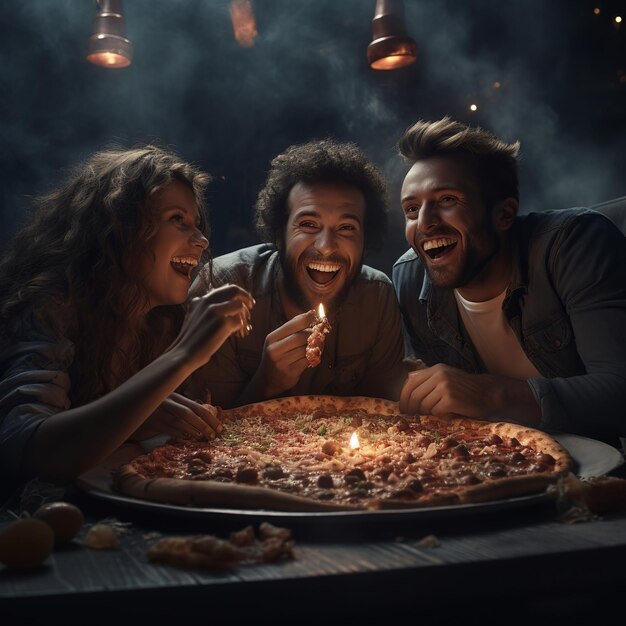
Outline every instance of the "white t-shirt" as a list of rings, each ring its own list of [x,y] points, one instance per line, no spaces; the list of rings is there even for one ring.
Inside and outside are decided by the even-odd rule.
[[[473,342],[489,373],[524,380],[530,377],[541,376],[537,370],[527,357],[513,331],[509,325],[502,309],[502,304],[506,295],[506,290],[494,298],[484,302],[472,302],[465,299],[454,289],[458,308],[463,322]]]

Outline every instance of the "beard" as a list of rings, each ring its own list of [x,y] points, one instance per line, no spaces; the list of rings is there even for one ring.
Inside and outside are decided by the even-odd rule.
[[[283,287],[287,296],[303,311],[313,310],[317,311],[320,300],[318,295],[306,292],[298,282],[297,275],[297,268],[288,262],[282,247],[278,250],[283,279]],[[359,273],[363,263],[363,259],[348,276],[340,290],[329,300],[324,301],[324,305],[327,315],[336,312],[344,301],[355,278]],[[341,263],[342,267],[345,267],[345,263]]]
[[[434,267],[428,263],[430,257],[421,250],[421,246],[415,246],[420,250],[419,254],[430,279],[437,288],[448,289],[455,289],[464,287],[480,277],[481,273],[485,271],[491,261],[500,253],[502,245],[500,238],[490,219],[488,217],[467,239],[476,242],[468,246],[459,259],[455,267],[451,269]]]

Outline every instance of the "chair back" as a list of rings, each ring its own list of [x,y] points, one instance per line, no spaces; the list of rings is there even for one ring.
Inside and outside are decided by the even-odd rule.
[[[589,207],[593,210],[603,214],[613,221],[620,229],[626,237],[626,196],[600,203]]]

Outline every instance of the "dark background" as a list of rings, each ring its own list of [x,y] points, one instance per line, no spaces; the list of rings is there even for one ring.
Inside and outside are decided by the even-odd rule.
[[[464,122],[485,126],[508,140],[521,139],[521,212],[596,203],[626,194],[626,21],[617,25],[615,15],[626,17],[625,3],[578,0],[405,0],[406,26],[420,49],[417,64],[388,73],[369,69],[366,59],[375,0],[252,0],[259,34],[252,49],[240,46],[233,37],[228,0],[124,0],[127,34],[135,46],[132,66],[119,70],[103,69],[85,62],[84,52],[96,6],[92,0],[3,0],[0,24],[0,212],[0,248],[19,223],[31,196],[48,190],[72,166],[94,151],[115,142],[127,147],[152,140],[175,149],[184,159],[196,162],[216,177],[208,192],[213,230],[211,245],[216,255],[258,241],[251,225],[252,208],[272,157],[293,143],[329,136],[356,142],[382,170],[389,181],[392,217],[386,249],[367,260],[387,272],[405,247],[398,197],[405,166],[393,148],[402,131],[419,118],[435,119],[448,114]]]

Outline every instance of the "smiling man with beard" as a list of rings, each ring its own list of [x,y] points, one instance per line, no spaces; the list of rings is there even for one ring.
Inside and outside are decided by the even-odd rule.
[[[273,160],[265,186],[259,193],[256,209],[256,228],[265,243],[239,250],[214,259],[212,273],[205,269],[192,286],[191,295],[204,294],[210,286],[232,283],[247,288],[257,302],[252,310],[251,331],[246,337],[233,336],[207,366],[198,371],[190,381],[185,394],[226,408],[282,396],[315,394],[356,395],[397,399],[404,379],[401,317],[391,282],[384,273],[363,264],[364,252],[381,244],[387,225],[385,184],[379,172],[355,145],[327,139],[292,146]],[[323,304],[332,329],[326,337],[320,365],[310,368],[305,351],[319,304]]]
[[[509,144],[483,129],[465,126],[446,117],[435,122],[418,121],[403,134],[398,150],[412,164],[402,184],[401,203],[405,218],[405,234],[411,249],[394,264],[393,275],[410,350],[428,366],[410,373],[401,393],[400,408],[407,412],[515,421],[548,430],[576,433],[603,439],[619,446],[618,437],[626,435],[626,331],[626,238],[611,221],[591,209],[579,208],[518,215],[517,157],[520,143]]]

